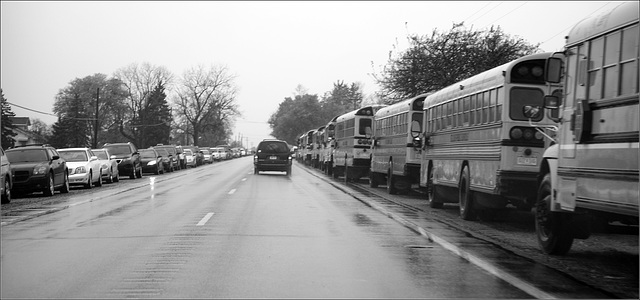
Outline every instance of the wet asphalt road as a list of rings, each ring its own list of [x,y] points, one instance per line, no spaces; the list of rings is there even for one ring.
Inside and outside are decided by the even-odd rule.
[[[531,292],[487,271],[439,243],[420,235],[341,190],[295,165],[292,178],[276,172],[254,175],[249,157],[169,174],[145,177],[124,191],[113,187],[70,196],[66,209],[2,227],[1,278],[2,298],[230,298],[414,298],[532,298]],[[470,238],[467,243],[490,255],[502,255],[493,247]],[[537,277],[558,276],[538,265]],[[513,256],[503,263],[517,265],[527,261]],[[453,234],[443,229],[443,235]]]

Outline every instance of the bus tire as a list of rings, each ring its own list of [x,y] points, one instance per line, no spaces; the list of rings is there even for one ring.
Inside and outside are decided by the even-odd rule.
[[[433,171],[430,166],[429,171],[429,178],[427,184],[427,193],[428,197],[429,207],[434,208],[441,208],[443,207],[443,203],[444,202],[440,201],[441,196],[439,195],[437,191],[437,187],[433,184],[434,180],[433,180],[435,175],[434,175]]]
[[[473,193],[470,188],[470,172],[468,166],[464,166],[461,174],[459,186],[459,209],[461,218],[465,220],[476,220],[476,211],[474,207],[473,198]]]
[[[395,185],[396,181],[396,179],[392,172],[393,164],[394,163],[390,163],[390,167],[387,172],[387,180],[386,184],[387,188],[386,188],[388,193],[392,195],[399,193]]]
[[[569,251],[572,245],[574,237],[572,236],[566,215],[562,213],[555,213],[550,210],[551,202],[551,183],[550,174],[545,174],[538,190],[535,208],[535,224],[538,243],[544,253],[556,255],[564,255]]]
[[[345,164],[344,171],[344,182],[346,185],[349,181],[349,167],[346,165]]]
[[[369,175],[369,186],[373,188],[377,188],[379,184],[378,179],[378,174],[370,170]]]

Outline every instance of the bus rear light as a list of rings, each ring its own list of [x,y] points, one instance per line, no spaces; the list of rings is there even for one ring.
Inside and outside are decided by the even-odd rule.
[[[519,128],[515,127],[517,128],[512,128],[510,132],[510,138],[513,139],[518,140],[516,139],[521,139],[523,135],[523,131]]]
[[[535,139],[540,140],[542,140],[544,138],[542,133],[536,130],[535,135]]]
[[[534,136],[534,130],[530,128],[524,130],[524,139],[527,140],[531,140]]]

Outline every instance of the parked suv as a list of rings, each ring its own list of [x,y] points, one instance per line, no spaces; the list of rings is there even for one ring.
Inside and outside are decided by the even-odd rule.
[[[254,174],[259,174],[260,171],[281,171],[286,172],[287,176],[291,175],[292,162],[291,151],[287,142],[281,140],[269,139],[265,139],[259,143],[257,150],[254,156]]]
[[[118,163],[118,170],[120,174],[127,175],[132,179],[138,178],[142,178],[143,171],[137,147],[132,143],[128,142],[126,143],[108,143],[103,146],[103,148],[107,149],[111,155],[115,155]]]
[[[69,193],[69,180],[66,162],[59,154],[56,149],[48,145],[28,145],[13,148],[6,150],[5,153],[11,165],[13,182],[12,187],[12,191],[16,193],[28,193],[42,191],[45,196],[52,196],[55,190],[59,190],[62,193]]]
[[[0,169],[0,194],[2,203],[10,203],[11,199],[11,189],[12,179],[11,166],[5,154],[4,150],[0,146],[0,160],[1,164]]]

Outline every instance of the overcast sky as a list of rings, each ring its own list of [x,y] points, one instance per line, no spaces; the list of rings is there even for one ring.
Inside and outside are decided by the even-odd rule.
[[[286,97],[292,97],[298,84],[304,86],[310,94],[324,95],[338,79],[346,83],[359,82],[364,86],[365,96],[379,90],[371,75],[387,63],[388,55],[396,44],[402,51],[408,34],[430,34],[435,28],[445,32],[455,23],[463,22],[476,30],[498,25],[509,35],[522,38],[532,44],[540,43],[544,51],[562,50],[564,37],[575,23],[592,14],[599,14],[620,2],[582,1],[506,1],[502,2],[464,1],[273,1],[178,1],[23,2],[1,1],[1,87],[7,101],[38,112],[11,106],[16,115],[37,118],[50,125],[58,119],[51,115],[55,95],[73,80],[100,73],[112,76],[114,71],[130,64],[147,62],[166,67],[178,77],[188,68],[198,65],[226,65],[235,76],[239,90],[237,101],[243,116],[237,120],[234,136],[248,137],[248,146],[254,146],[271,132],[266,121]]]

